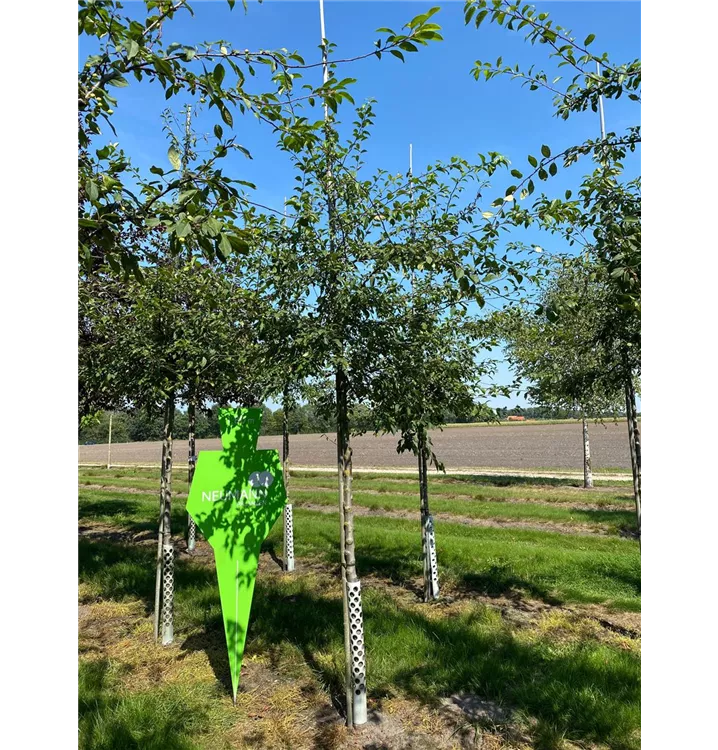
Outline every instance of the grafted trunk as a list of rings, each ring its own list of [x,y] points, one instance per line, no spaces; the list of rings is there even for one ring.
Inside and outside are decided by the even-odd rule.
[[[585,415],[582,416],[583,440],[584,472],[584,488],[593,488],[593,482],[591,464],[590,449],[588,425]]]
[[[347,723],[350,728],[367,722],[365,663],[361,586],[356,570],[356,564],[352,499],[352,452],[350,441],[348,410],[348,380],[345,371],[340,366],[336,374],[337,424],[337,441],[340,511],[340,544],[345,622],[346,686],[347,704]]]
[[[188,407],[188,488],[191,489],[192,482],[196,463],[196,405],[194,400],[190,400]],[[189,552],[194,551],[196,545],[197,527],[191,515],[187,512],[187,547]]]
[[[163,583],[167,583],[164,575],[165,571],[166,547],[171,544],[171,494],[173,429],[175,405],[173,393],[165,403],[163,426],[163,443],[160,494],[160,515],[156,578],[154,625],[155,638],[159,638],[160,630],[160,615],[162,615],[162,635],[163,643],[169,643],[172,639],[172,615],[171,611],[173,595],[173,587],[171,583],[167,591],[163,591]]]
[[[433,520],[429,508],[428,477],[428,445],[426,431],[421,425],[417,431],[418,447],[418,457],[421,525],[424,581],[424,600],[428,602],[439,598],[438,569],[435,542],[435,534]]]

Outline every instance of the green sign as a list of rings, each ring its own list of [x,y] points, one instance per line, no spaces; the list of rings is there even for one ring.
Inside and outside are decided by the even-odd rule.
[[[286,495],[280,459],[277,450],[256,450],[263,412],[258,408],[221,409],[219,414],[223,451],[200,451],[187,503],[187,509],[208,542],[214,549],[234,697],[236,697],[261,544],[280,515],[286,502]]]

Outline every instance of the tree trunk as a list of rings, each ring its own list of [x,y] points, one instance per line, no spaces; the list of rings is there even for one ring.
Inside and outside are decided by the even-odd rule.
[[[188,486],[190,490],[192,482],[196,463],[196,405],[194,400],[190,400],[188,407]],[[194,551],[196,544],[197,527],[191,515],[187,512],[187,548],[190,552]]]
[[[584,489],[593,488],[593,482],[591,464],[590,449],[588,425],[585,415],[582,415],[583,439],[584,472]]]
[[[173,565],[173,560],[169,560],[167,549],[171,544],[171,492],[173,427],[175,406],[173,393],[168,398],[165,405],[163,431],[163,447],[160,496],[160,525],[158,543],[155,602],[155,637],[159,638],[160,624],[162,618],[162,644],[172,643],[173,629],[172,615],[173,593],[173,583],[166,574],[172,572],[167,570],[168,563]]]
[[[289,457],[290,451],[288,425],[288,419],[289,399],[285,389],[283,400],[282,443],[282,463],[284,483],[287,494],[287,503],[284,508],[283,561],[284,570],[290,572],[295,569],[294,552],[293,511],[292,505],[289,501]]]
[[[157,541],[157,568],[155,582],[155,603],[154,626],[155,640],[160,637],[160,618],[163,606],[162,587],[162,579],[163,567],[162,563],[163,549],[165,543],[170,541],[171,526],[168,517],[172,510],[172,432],[174,425],[174,397],[169,397],[165,403],[164,416],[162,428],[162,467],[160,471],[160,514],[159,533]]]
[[[108,452],[107,469],[109,470],[111,467],[111,455],[112,433],[112,423],[113,415],[110,411],[109,421],[108,434]]]
[[[626,411],[632,469],[634,495],[636,511],[638,536],[640,542],[641,528],[641,460],[640,437],[638,426],[635,391],[630,374],[625,383]]]
[[[165,460],[167,448],[167,443],[163,438],[162,447],[161,472],[159,504],[160,508],[158,526],[158,541],[156,563],[156,580],[153,623],[153,631],[155,640],[159,640],[159,630],[161,599],[162,571],[162,556],[163,534],[165,487]],[[166,420],[166,405],[165,407],[165,422]]]
[[[345,611],[345,652],[347,659],[346,671],[347,723],[350,728],[366,723],[367,717],[365,664],[361,586],[356,570],[354,527],[352,504],[352,452],[350,441],[348,410],[348,380],[345,371],[340,367],[336,371],[337,436],[340,512],[340,543],[344,607]]]
[[[435,536],[433,520],[429,510],[428,475],[428,449],[426,431],[424,427],[420,426],[417,432],[418,444],[418,454],[421,523],[423,562],[424,584],[424,598],[426,602],[439,598],[438,571],[435,543]]]

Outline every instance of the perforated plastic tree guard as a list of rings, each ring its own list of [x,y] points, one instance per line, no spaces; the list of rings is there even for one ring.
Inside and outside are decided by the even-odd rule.
[[[234,697],[236,697],[261,544],[282,512],[286,497],[280,459],[277,450],[256,450],[261,423],[261,408],[245,409],[220,409],[219,416],[223,451],[200,451],[187,503],[187,509],[205,538],[214,549]]]

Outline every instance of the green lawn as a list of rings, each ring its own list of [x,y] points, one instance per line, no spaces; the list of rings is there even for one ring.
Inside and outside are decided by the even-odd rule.
[[[515,477],[457,476],[429,478],[430,495],[438,497],[457,497],[482,500],[532,500],[549,503],[587,503],[599,505],[623,504],[628,506],[634,502],[629,488],[613,483],[611,491],[578,489],[576,480]],[[159,475],[156,469],[124,469],[82,469],[79,473],[79,484],[104,484],[110,486],[155,490],[159,485]],[[414,496],[418,495],[418,481],[403,475],[360,475],[353,477],[353,486],[357,491],[366,490],[391,494],[404,493]],[[290,488],[311,488],[336,490],[336,478],[325,473],[301,471],[290,475]],[[187,470],[180,470],[173,473],[173,489],[178,492],[187,492]]]
[[[437,525],[437,551],[442,577],[453,585],[492,595],[516,590],[548,602],[563,601],[604,603],[619,609],[639,610],[640,551],[635,541],[613,537],[576,535],[508,528],[481,528],[439,521]],[[361,572],[382,574],[402,583],[421,574],[420,546],[417,521],[358,516],[356,520],[357,557]],[[156,528],[157,500],[155,495],[106,490],[80,490],[79,518],[142,531]],[[298,506],[295,513],[295,549],[297,557],[306,556],[338,564],[337,515],[307,511]],[[177,498],[173,504],[172,528],[181,532],[186,522],[183,500]],[[276,524],[265,543],[265,549],[281,554],[281,524]]]
[[[370,705],[388,705],[394,700],[410,701],[417,712],[430,711],[439,697],[472,692],[506,707],[537,750],[559,750],[565,738],[581,746],[597,745],[622,750],[640,748],[640,641],[602,628],[582,605],[599,605],[608,614],[640,610],[640,551],[637,542],[614,535],[583,535],[510,528],[484,528],[437,520],[438,559],[443,594],[469,596],[431,606],[419,603],[414,592],[421,575],[420,536],[417,521],[376,517],[356,517],[357,566],[362,577]],[[154,545],[82,536],[78,545],[81,600],[107,613],[107,646],[81,639],[80,684],[80,748],[98,750],[141,748],[319,747],[308,740],[276,740],[286,728],[286,700],[275,710],[251,691],[241,698],[247,703],[233,709],[222,680],[226,665],[219,598],[211,558],[177,557],[174,646],[166,650],[151,643],[149,618],[154,589]],[[326,477],[294,477],[296,574],[265,571],[257,579],[245,660],[269,665],[282,680],[298,682],[305,703],[314,695],[341,697],[343,666],[341,601],[335,571],[338,561],[338,514],[303,510],[300,498],[324,505],[336,504]],[[585,494],[563,486],[458,484],[468,499],[455,499],[456,482],[437,480],[432,492],[433,511],[485,518],[509,519],[611,524],[631,515],[629,510],[586,510],[549,498],[552,493]],[[154,534],[158,522],[157,471],[93,470],[81,472],[82,481],[112,483],[124,489],[79,489],[79,525]],[[356,480],[357,502],[398,510],[418,507],[405,476],[401,482],[373,478]],[[502,601],[536,601],[542,606],[522,626],[505,617],[490,603],[500,596]],[[277,523],[262,547],[266,553],[281,557],[281,523]],[[180,535],[186,521],[182,497],[173,501],[172,528]],[[540,503],[506,502],[524,498],[526,492],[547,492]],[[123,607],[136,613],[127,625],[120,615]],[[248,733],[239,745],[236,732],[246,725]],[[175,490],[186,490],[186,480],[175,479]],[[125,484],[147,492],[126,492]],[[482,729],[501,734],[501,726]]]

